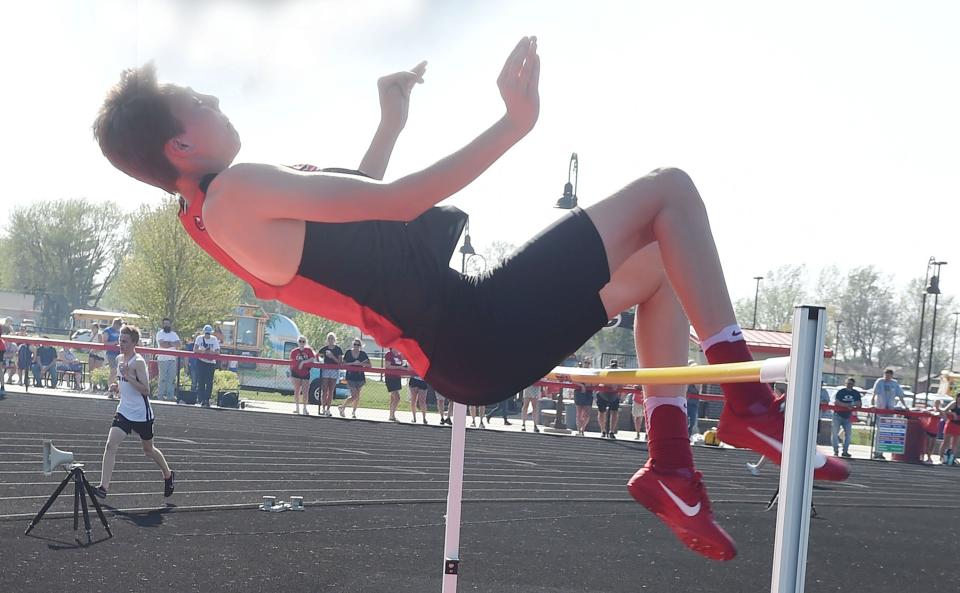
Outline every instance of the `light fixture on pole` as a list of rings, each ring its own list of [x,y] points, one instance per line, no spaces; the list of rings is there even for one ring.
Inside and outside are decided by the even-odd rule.
[[[836,373],[837,369],[837,361],[839,352],[840,334],[840,328],[843,322],[844,321],[840,319],[835,320],[836,328],[836,332],[834,344],[833,361],[833,369],[834,381],[837,381]]]
[[[464,242],[458,251],[462,256],[462,261],[461,272],[465,274],[466,266],[466,261],[468,256],[476,255],[476,252],[472,245],[469,230],[469,220],[468,220],[465,227],[465,231]]]
[[[752,277],[756,282],[754,309],[752,327],[752,329],[756,329],[757,323],[758,299],[760,282],[765,278],[761,276]]]
[[[577,207],[577,196],[576,194],[578,182],[578,158],[576,153],[572,153],[568,169],[568,180],[565,185],[563,194],[554,207],[562,209],[572,209]]]
[[[927,295],[927,290],[922,291],[921,313],[920,322],[918,333],[918,344],[916,352],[916,357],[915,372],[913,384],[914,390],[918,389],[919,377],[919,368],[922,355],[922,343],[925,313],[925,307]],[[929,273],[931,265],[937,260],[932,255],[928,260],[925,272],[924,282],[924,286],[927,286],[929,279]]]
[[[928,370],[926,387],[925,392],[925,404],[928,403],[928,395],[931,388],[932,376],[933,355],[935,343],[935,338],[938,298],[941,293],[939,286],[941,266],[948,263],[944,261],[936,261],[931,264],[936,266],[936,273],[930,279],[926,291],[929,294],[934,294],[934,301],[931,328],[931,337],[928,361]]]

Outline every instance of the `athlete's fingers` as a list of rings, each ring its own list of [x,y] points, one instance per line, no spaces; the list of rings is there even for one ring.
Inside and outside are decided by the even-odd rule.
[[[529,43],[529,37],[523,37],[517,44],[505,62],[504,66],[498,79],[498,83],[505,82],[515,75],[519,69],[517,62],[522,62],[522,57]]]

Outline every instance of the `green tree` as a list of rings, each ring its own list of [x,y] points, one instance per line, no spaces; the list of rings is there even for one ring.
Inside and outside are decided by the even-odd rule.
[[[64,327],[71,311],[76,308],[96,307],[106,289],[116,277],[119,262],[126,250],[126,218],[113,203],[94,204],[85,199],[73,199],[42,202],[14,209],[10,218],[7,237],[10,269],[7,287],[37,295],[42,306],[41,325],[52,327]]]
[[[122,309],[145,316],[151,327],[156,327],[162,318],[169,317],[177,328],[186,333],[214,320],[225,318],[238,303],[244,283],[210,257],[184,232],[177,217],[178,201],[171,196],[154,208],[145,205],[132,217],[130,225],[131,247],[121,266],[114,297]]]
[[[308,313],[300,312],[292,319],[301,333],[307,338],[309,343],[315,350],[322,346],[326,343],[326,335],[331,332],[337,335],[338,343],[343,344],[349,339],[360,335],[360,331],[354,327]]]
[[[775,270],[767,271],[761,284],[756,304],[756,328],[790,332],[795,305],[799,304],[805,299],[806,267],[802,265],[783,265]],[[737,299],[734,306],[736,317],[743,328],[753,328],[754,297]]]

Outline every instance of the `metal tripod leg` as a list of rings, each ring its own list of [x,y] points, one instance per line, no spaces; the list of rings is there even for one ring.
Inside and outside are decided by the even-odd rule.
[[[82,483],[85,490],[89,495],[91,502],[108,536],[112,538],[112,533],[106,518],[103,512],[100,504],[94,492],[94,489],[86,478],[84,473],[81,472]]]
[[[88,544],[92,543],[92,532],[86,497],[87,493],[83,485],[84,478],[82,470],[75,475],[75,486],[76,498],[79,499],[82,510],[84,525]],[[74,523],[76,532],[77,518],[77,514],[75,508]]]
[[[30,532],[36,525],[61,493],[73,477],[73,472],[71,471],[60,484],[31,522],[25,532],[25,535],[30,533]]]

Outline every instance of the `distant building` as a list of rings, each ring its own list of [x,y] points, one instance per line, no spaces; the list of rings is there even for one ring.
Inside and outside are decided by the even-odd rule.
[[[0,291],[0,318],[11,317],[14,327],[18,327],[24,319],[33,320],[37,320],[42,312],[40,305],[40,301],[35,295],[9,291]]]

